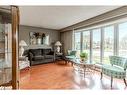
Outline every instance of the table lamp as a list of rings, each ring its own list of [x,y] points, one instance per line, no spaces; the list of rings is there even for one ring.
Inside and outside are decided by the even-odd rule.
[[[19,51],[19,55],[21,58],[24,52],[24,46],[27,46],[26,42],[23,40],[21,40],[19,44],[20,48]]]
[[[55,44],[56,48],[57,46],[56,51],[58,53],[60,53],[60,46],[61,46],[63,45],[59,42],[61,41],[57,41]]]

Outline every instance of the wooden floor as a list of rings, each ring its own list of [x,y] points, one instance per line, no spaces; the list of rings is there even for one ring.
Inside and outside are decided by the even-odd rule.
[[[74,71],[72,66],[68,64],[69,65],[64,65],[59,63],[59,64],[53,63],[49,63],[47,64],[32,66],[31,66],[29,70],[27,69],[21,70],[20,75],[20,89],[56,89],[54,90],[60,89],[64,90],[65,89],[98,89],[102,89],[106,90],[107,89],[111,89],[110,86],[110,78],[106,76],[105,75],[101,81],[100,78],[100,73],[96,72],[94,74],[90,75],[87,75],[84,79],[84,76],[83,75],[78,73]],[[127,89],[124,84],[123,81],[115,79],[114,80],[113,85],[113,89],[117,90],[118,89]],[[63,63],[62,60],[61,63]]]

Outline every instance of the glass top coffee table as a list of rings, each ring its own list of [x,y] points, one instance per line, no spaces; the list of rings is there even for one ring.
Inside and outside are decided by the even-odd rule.
[[[73,64],[74,69],[78,71],[79,73],[83,73],[85,78],[86,74],[93,74],[94,70],[95,64],[89,62],[85,62],[84,60],[84,62],[82,61],[78,58],[70,60]]]

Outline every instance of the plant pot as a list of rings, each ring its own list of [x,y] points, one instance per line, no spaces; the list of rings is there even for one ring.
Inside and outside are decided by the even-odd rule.
[[[85,58],[81,58],[80,56],[81,62],[86,62],[88,60]]]

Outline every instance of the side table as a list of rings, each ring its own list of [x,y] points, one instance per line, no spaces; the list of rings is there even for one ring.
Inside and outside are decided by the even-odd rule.
[[[59,60],[63,59],[63,53],[55,53],[55,60]]]
[[[59,62],[57,61],[63,61],[64,59],[64,57],[63,53],[55,53],[55,61]]]

